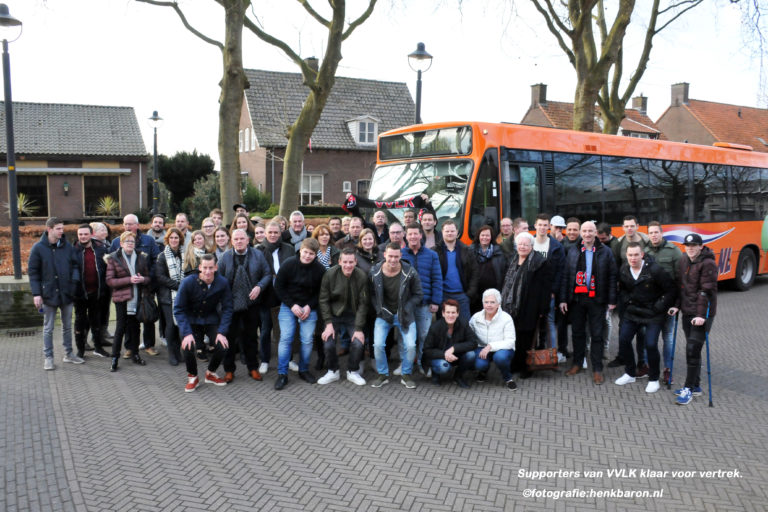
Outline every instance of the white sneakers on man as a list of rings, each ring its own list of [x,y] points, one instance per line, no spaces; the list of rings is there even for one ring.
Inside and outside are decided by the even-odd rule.
[[[359,386],[362,386],[366,384],[366,382],[359,372],[351,372],[347,371],[346,376],[347,380]]]
[[[334,371],[329,370],[325,375],[317,380],[317,384],[322,385],[328,384],[336,381],[340,380],[340,373],[338,370]]]
[[[653,393],[657,392],[660,388],[660,385],[658,380],[654,381],[649,381],[645,389],[646,393]]]
[[[265,375],[268,371],[269,367],[269,364],[266,362],[261,362],[259,368],[259,372],[261,375]]]
[[[620,386],[636,382],[636,378],[629,375],[625,373],[622,376],[615,380],[615,384]]]
[[[401,376],[402,374],[402,365],[400,365],[391,373],[396,376]]]

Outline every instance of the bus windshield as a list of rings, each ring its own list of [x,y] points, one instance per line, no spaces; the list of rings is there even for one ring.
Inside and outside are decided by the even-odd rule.
[[[438,161],[426,161],[377,166],[373,174],[369,196],[371,200],[392,201],[422,194],[427,194],[439,220],[449,218],[456,220],[458,230],[461,231],[462,207],[465,202],[466,191],[473,168],[471,160],[442,160]],[[402,220],[403,210],[390,210],[390,212]]]

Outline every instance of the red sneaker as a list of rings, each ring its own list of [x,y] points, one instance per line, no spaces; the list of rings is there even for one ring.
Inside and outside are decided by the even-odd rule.
[[[221,378],[213,372],[209,371],[206,371],[204,381],[205,383],[212,384],[219,386],[225,386],[227,383],[225,379]]]
[[[193,392],[199,385],[199,381],[198,377],[194,375],[188,374],[188,381],[186,385],[185,386],[185,392]]]

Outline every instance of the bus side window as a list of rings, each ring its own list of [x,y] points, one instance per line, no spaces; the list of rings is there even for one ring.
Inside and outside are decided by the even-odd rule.
[[[470,211],[470,219],[469,234],[472,239],[480,227],[486,224],[492,227],[498,233],[499,204],[498,167],[496,160],[496,150],[490,148],[485,154],[478,170],[472,196]]]
[[[510,218],[521,217],[531,222],[540,211],[539,165],[526,165],[504,162],[503,167],[503,178],[505,198],[504,203],[504,216]]]

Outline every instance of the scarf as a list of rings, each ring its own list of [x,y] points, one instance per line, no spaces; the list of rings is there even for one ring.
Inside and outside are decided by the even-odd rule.
[[[305,226],[300,233],[295,233],[292,228],[287,229],[290,236],[290,244],[293,245],[296,250],[298,250],[302,241],[307,237],[307,233]]]
[[[505,311],[514,319],[516,318],[522,305],[522,298],[524,293],[528,288],[528,284],[530,277],[532,253],[525,260],[522,264],[518,264],[516,261],[511,263],[505,277],[502,292],[502,309]]]
[[[331,267],[331,248],[329,244],[325,251],[318,251],[317,256],[318,261],[327,269]]]
[[[128,315],[135,315],[136,313],[138,302],[138,286],[133,283],[133,295],[126,305]],[[129,256],[123,251],[121,251],[123,260],[125,261],[132,277],[136,275],[136,271],[135,268],[137,256],[135,251]]]
[[[596,291],[596,281],[595,276],[597,269],[597,260],[596,247],[594,246],[589,250],[593,253],[592,270],[589,283],[586,282],[587,278],[586,271],[586,259],[585,252],[587,249],[582,245],[580,249],[579,259],[577,265],[577,270],[574,290],[574,294],[586,295],[591,298],[595,297]]]
[[[181,252],[175,253],[171,250],[170,246],[165,246],[164,251],[165,257],[169,275],[170,278],[178,283],[180,283],[183,277],[182,267],[183,265]],[[177,290],[171,290],[172,305],[175,301]]]
[[[475,244],[476,249],[475,250],[477,255],[477,259],[478,263],[482,264],[486,262],[491,259],[494,253],[494,245],[490,244],[486,250],[483,250],[480,244]]]

